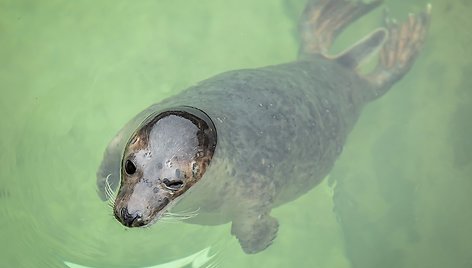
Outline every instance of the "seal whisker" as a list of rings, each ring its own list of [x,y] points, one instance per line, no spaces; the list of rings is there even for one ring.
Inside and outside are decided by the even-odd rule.
[[[172,212],[166,211],[168,212],[163,213],[161,220],[167,222],[176,222],[189,219],[197,216],[200,209],[201,208],[197,208],[197,209],[192,211]]]
[[[192,218],[197,216],[199,213],[200,208],[198,208],[194,210],[186,210],[178,212],[172,212],[168,211],[163,214],[163,217],[166,218],[170,218],[178,220],[184,220]]]
[[[179,216],[169,215],[163,214],[161,221],[172,222],[180,221],[189,219],[194,217],[197,215],[193,215],[183,216],[184,215]]]
[[[110,182],[109,184],[109,179],[112,174],[110,172],[105,179],[105,194],[107,198],[108,202],[108,205],[111,207],[113,207],[115,202],[116,197],[115,192],[111,187]]]
[[[182,219],[175,219],[177,218],[163,216],[159,221],[163,223],[177,223],[182,221]]]
[[[111,208],[112,210],[114,207],[114,203],[112,202],[107,202],[107,206]]]
[[[196,208],[198,209],[192,210],[185,210],[178,212],[169,212],[169,211],[166,213],[173,215],[183,215],[194,214],[198,214],[198,213],[200,209],[200,207]]]
[[[107,199],[111,197],[112,190],[108,180],[111,175],[111,172],[110,175],[109,173],[105,179],[105,192]]]

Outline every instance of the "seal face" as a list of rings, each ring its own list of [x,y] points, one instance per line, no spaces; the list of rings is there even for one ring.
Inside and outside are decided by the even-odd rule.
[[[202,178],[213,156],[217,141],[217,134],[215,126],[209,117],[203,112],[195,108],[185,106],[154,113],[147,118],[129,139],[124,151],[121,163],[121,184],[114,205],[114,214],[116,219],[127,227],[138,227],[150,225],[156,221],[174,204],[176,200]]]

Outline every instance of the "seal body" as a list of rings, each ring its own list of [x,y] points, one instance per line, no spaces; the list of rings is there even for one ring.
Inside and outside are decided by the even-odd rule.
[[[204,81],[193,87],[155,106],[155,109],[185,105],[196,107],[206,112],[213,121],[218,132],[218,144],[211,164],[226,163],[226,174],[217,175],[220,184],[230,186],[223,193],[230,194],[236,183],[249,190],[253,184],[255,193],[269,186],[274,193],[271,198],[275,205],[295,199],[318,184],[328,173],[341,151],[348,133],[352,128],[366,100],[365,92],[371,90],[371,85],[351,71],[329,60],[321,59],[310,61],[302,61],[256,69],[230,71]],[[215,204],[221,204],[221,197],[216,197]]]
[[[246,253],[257,253],[271,244],[277,233],[278,223],[270,214],[272,208],[297,198],[317,185],[331,170],[364,105],[382,95],[409,70],[424,38],[429,16],[428,11],[412,17],[403,25],[387,25],[387,29],[381,28],[338,57],[329,57],[325,54],[337,32],[378,5],[379,0],[368,4],[338,0],[309,1],[301,20],[300,29],[302,42],[299,59],[293,62],[255,69],[229,71],[203,81],[172,97],[150,107],[138,115],[123,128],[107,148],[104,159],[97,173],[99,193],[103,199],[110,197],[110,190],[120,185],[114,204],[114,212],[117,220],[129,227],[146,226],[155,222],[169,210],[179,211],[198,210],[198,214],[186,221],[199,224],[218,224],[232,222],[231,233],[235,235]],[[355,69],[363,59],[382,45],[379,64],[373,72],[365,76],[358,73]],[[188,110],[192,117],[190,128],[196,130],[187,135],[180,123],[188,118],[178,114],[179,109]],[[169,111],[177,112],[177,121],[159,121]],[[189,167],[200,162],[196,176]],[[184,179],[180,170],[188,170]],[[136,140],[144,141],[137,145]],[[170,127],[172,131],[163,130]]]

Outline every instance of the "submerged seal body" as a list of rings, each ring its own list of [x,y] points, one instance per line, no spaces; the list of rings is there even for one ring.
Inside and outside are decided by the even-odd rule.
[[[356,19],[379,5],[379,0],[368,4],[338,0],[308,1],[300,23],[301,46],[299,59],[289,63],[261,68],[230,71],[208,79],[143,111],[127,124],[110,143],[97,174],[99,193],[103,199],[110,198],[114,187],[120,186],[114,202],[114,213],[117,220],[127,227],[149,226],[172,209],[198,210],[198,215],[186,220],[197,224],[218,224],[232,222],[231,233],[235,235],[246,253],[257,253],[271,244],[277,233],[278,223],[270,214],[272,208],[296,198],[313,188],[329,173],[364,105],[382,95],[410,69],[424,41],[429,20],[429,10],[414,16],[401,25],[387,23],[386,28],[380,28],[338,57],[328,57],[325,53],[332,43],[337,33]],[[355,70],[361,61],[382,46],[378,66],[369,75],[361,75]]]

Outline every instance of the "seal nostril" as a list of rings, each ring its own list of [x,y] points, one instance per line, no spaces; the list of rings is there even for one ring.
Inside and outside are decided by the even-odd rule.
[[[123,207],[120,212],[121,216],[122,224],[128,227],[136,227],[143,226],[144,224],[144,222],[142,220],[142,216],[137,213],[135,214],[130,214],[127,209],[126,207]]]
[[[123,207],[120,212],[120,213],[122,217],[123,218],[127,218],[128,214],[129,215],[128,211],[126,207]]]

